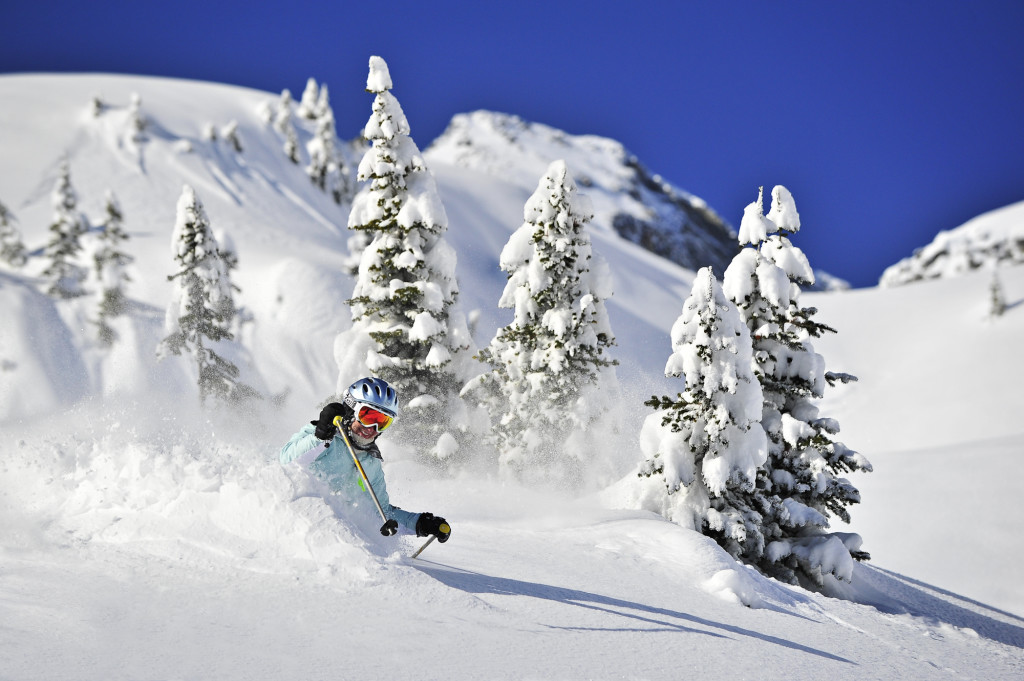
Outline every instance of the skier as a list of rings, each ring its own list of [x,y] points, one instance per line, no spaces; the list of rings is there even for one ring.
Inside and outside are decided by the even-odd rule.
[[[368,377],[357,381],[348,388],[342,402],[332,402],[323,407],[318,418],[298,431],[281,450],[279,457],[282,464],[296,463],[326,482],[332,491],[351,499],[367,493],[359,470],[353,460],[353,453],[358,459],[387,521],[380,532],[386,536],[395,533],[398,523],[418,536],[433,536],[443,543],[449,538],[451,529],[445,519],[428,512],[416,514],[391,505],[386,488],[381,455],[375,441],[380,434],[391,426],[398,415],[399,403],[396,391],[383,379]],[[339,415],[352,450],[351,454],[334,421]]]

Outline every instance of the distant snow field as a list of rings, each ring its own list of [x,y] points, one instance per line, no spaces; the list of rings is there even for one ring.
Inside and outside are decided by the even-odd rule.
[[[856,565],[851,583],[831,582],[825,596],[782,584],[733,561],[713,540],[630,506],[628,489],[641,455],[635,441],[651,395],[678,393],[683,387],[662,373],[671,351],[669,333],[696,274],[620,236],[599,214],[591,231],[593,249],[608,265],[614,292],[607,305],[624,404],[638,432],[592,455],[601,483],[570,493],[552,486],[529,487],[474,467],[443,476],[406,449],[381,440],[392,501],[406,509],[443,514],[453,525],[451,540],[410,559],[424,538],[379,536],[372,505],[345,506],[300,472],[278,464],[277,451],[335,389],[334,339],[350,326],[347,210],[306,176],[312,123],[295,119],[300,163],[288,161],[281,132],[268,117],[280,95],[215,84],[126,76],[40,75],[0,76],[0,202],[13,214],[30,256],[25,268],[0,268],[0,679],[268,678],[553,679],[797,678],[1024,679],[1024,507],[1020,493],[1024,472],[1024,361],[1024,266],[1014,264],[895,287],[803,294],[800,301],[839,333],[813,342],[830,371],[854,373],[860,381],[827,391],[820,413],[840,422],[842,441],[871,460],[875,471],[852,479],[863,495],[844,530],[861,534],[872,561]],[[514,166],[488,165],[486,137],[469,167],[443,146],[423,154],[448,213],[448,242],[457,250],[460,303],[471,314],[475,342],[485,345],[510,313],[496,306],[506,281],[497,260],[537,182],[526,161],[569,159],[569,169],[596,184],[617,177],[615,142],[588,137],[571,148],[545,127]],[[171,237],[178,198],[187,183],[202,200],[213,228],[237,256],[237,301],[252,318],[240,327],[236,360],[245,380],[269,397],[244,414],[200,408],[187,358],[155,359],[172,291]],[[62,162],[67,161],[80,209],[95,227],[108,189],[120,199],[127,233],[129,313],[112,321],[119,339],[108,349],[96,341],[94,295],[62,301],[43,294],[42,255],[53,211],[50,196]],[[636,197],[599,190],[602,216],[637,210]],[[368,94],[331,92],[335,105],[370,107]],[[1006,302],[1002,316],[991,315],[994,280]],[[141,136],[132,132],[133,96],[146,124]],[[232,122],[244,151],[238,152],[220,134]],[[992,215],[1014,222],[997,228],[1016,234],[1017,208]],[[714,207],[738,223],[743,206]]]

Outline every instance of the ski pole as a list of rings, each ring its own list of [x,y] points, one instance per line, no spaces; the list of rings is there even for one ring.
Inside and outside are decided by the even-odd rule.
[[[416,558],[437,538],[433,534],[415,553],[410,556],[411,560]]]
[[[336,416],[333,422],[341,436],[370,495],[384,522],[380,529],[380,533],[385,536],[391,536],[397,533],[398,529],[398,524],[396,520],[387,518],[367,476],[366,472],[358,459],[352,446],[344,430],[341,416]]]

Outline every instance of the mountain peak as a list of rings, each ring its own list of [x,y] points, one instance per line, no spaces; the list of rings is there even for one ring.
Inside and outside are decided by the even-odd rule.
[[[529,122],[515,115],[480,110],[454,116],[448,127],[425,152],[430,163],[446,163],[480,172],[523,187],[527,191],[533,188],[551,162],[560,159],[564,160],[582,192],[590,197],[595,209],[594,228],[613,231],[622,237],[691,270],[711,265],[720,276],[739,248],[735,233],[704,201],[674,186],[649,170],[618,141],[594,135],[574,135],[543,124]]]

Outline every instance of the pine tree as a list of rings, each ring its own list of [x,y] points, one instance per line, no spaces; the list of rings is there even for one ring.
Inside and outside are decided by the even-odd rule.
[[[51,198],[54,209],[54,216],[50,227],[51,237],[44,250],[44,256],[49,263],[41,275],[50,282],[46,293],[56,298],[67,299],[82,296],[85,292],[82,287],[87,272],[74,261],[82,251],[80,238],[86,231],[85,219],[77,209],[77,196],[71,184],[69,163],[65,160],[60,165],[56,184]]]
[[[290,91],[286,89],[281,92],[278,108],[274,117],[274,127],[284,138],[283,150],[291,162],[299,164],[298,137],[292,119],[292,107],[293,101]]]
[[[323,107],[316,119],[316,131],[313,137],[307,144],[307,149],[310,159],[310,163],[306,170],[308,175],[315,185],[332,196],[335,202],[340,204],[348,198],[350,190],[347,183],[348,171],[337,149],[335,125],[333,112],[326,100],[322,99]],[[321,91],[322,95],[327,93],[326,84]]]
[[[225,141],[229,143],[234,151],[241,153],[243,150],[243,146],[238,131],[238,124],[236,120],[231,120],[221,129],[221,136]]]
[[[320,88],[315,107],[313,109],[314,118],[319,118],[331,112],[333,117],[333,115],[331,107],[328,87],[325,82]]]
[[[172,239],[172,247],[178,271],[167,279],[175,283],[174,293],[166,313],[165,328],[167,335],[158,347],[157,354],[162,359],[169,354],[180,355],[185,351],[193,357],[197,365],[200,400],[204,403],[211,397],[221,400],[234,401],[259,396],[254,389],[238,381],[239,371],[234,364],[220,355],[215,348],[223,348],[223,342],[234,340],[231,328],[236,311],[227,264],[214,236],[202,204],[191,187],[186,185],[177,205],[177,216]]]
[[[26,252],[20,232],[15,224],[16,218],[3,203],[0,203],[0,259],[13,267],[23,267],[27,260]]]
[[[710,267],[699,270],[682,312],[670,331],[673,350],[665,369],[666,376],[685,378],[685,389],[675,397],[654,397],[645,404],[658,410],[646,418],[641,433],[641,449],[645,457],[639,472],[657,486],[651,492],[658,510],[669,519],[713,538],[736,558],[759,555],[765,546],[761,528],[762,505],[757,496],[757,470],[765,463],[767,445],[764,431],[760,424],[762,392],[753,370],[751,336],[734,304],[726,298]]]
[[[93,94],[90,99],[89,106],[89,111],[92,117],[97,118],[103,114],[108,107],[99,94]]]
[[[123,214],[118,201],[112,192],[108,190],[105,201],[105,219],[99,234],[99,246],[94,254],[95,270],[100,286],[100,299],[95,322],[98,328],[98,334],[102,345],[110,346],[117,338],[117,333],[109,324],[109,319],[122,315],[127,309],[128,300],[124,292],[124,284],[131,281],[124,269],[134,259],[120,250],[129,237],[123,229]]]
[[[761,423],[768,437],[768,459],[757,483],[763,510],[763,532],[767,541],[763,555],[746,557],[765,573],[788,582],[821,586],[824,573],[847,578],[852,570],[852,558],[866,558],[855,535],[839,537],[828,533],[830,514],[849,522],[848,506],[859,501],[859,492],[842,474],[871,468],[866,459],[834,439],[839,430],[837,421],[820,417],[814,402],[823,396],[826,384],[857,379],[848,375],[826,373],[824,358],[814,351],[811,339],[836,330],[813,320],[817,310],[799,306],[800,286],[812,283],[814,275],[804,254],[788,240],[800,227],[800,219],[791,195],[784,187],[775,186],[770,214],[764,216],[761,196],[746,208],[740,229],[741,250],[725,272],[724,285],[728,297],[735,302],[752,337],[756,372],[763,390]]]
[[[604,271],[594,272],[590,241],[585,229],[593,215],[588,201],[577,193],[577,187],[563,160],[552,163],[524,208],[524,223],[511,237],[501,255],[500,266],[509,276],[499,307],[515,309],[513,321],[498,331],[490,344],[477,357],[492,367],[476,387],[471,383],[468,389],[481,394],[494,423],[493,439],[502,469],[522,477],[534,477],[531,473],[564,480],[581,480],[582,463],[598,444],[588,437],[610,408],[618,392],[612,361],[605,352],[615,343],[603,302],[611,293]]]
[[[302,118],[312,120],[316,119],[318,115],[318,106],[320,95],[320,89],[315,79],[311,77],[308,80],[295,113]]]
[[[362,253],[357,281],[350,304],[353,326],[337,338],[336,350],[340,371],[339,390],[367,370],[393,384],[403,400],[402,431],[410,440],[419,434],[423,448],[439,460],[450,459],[467,441],[468,417],[457,390],[463,385],[471,341],[463,314],[457,305],[458,287],[455,276],[456,251],[443,239],[448,221],[433,179],[409,133],[409,125],[397,100],[390,92],[392,85],[386,62],[378,57],[371,57],[367,90],[375,95],[372,114],[363,132],[372,145],[361,162],[359,179],[369,182],[354,199],[348,228],[372,235],[372,241]]]
[[[147,123],[141,111],[141,98],[139,94],[132,93],[129,109],[127,136],[131,141],[136,143],[145,141],[145,131]]]
[[[990,293],[990,317],[1001,317],[1005,312],[1007,308],[1005,297],[1001,280],[998,273],[997,265],[993,263],[991,270],[991,277],[989,289]]]

